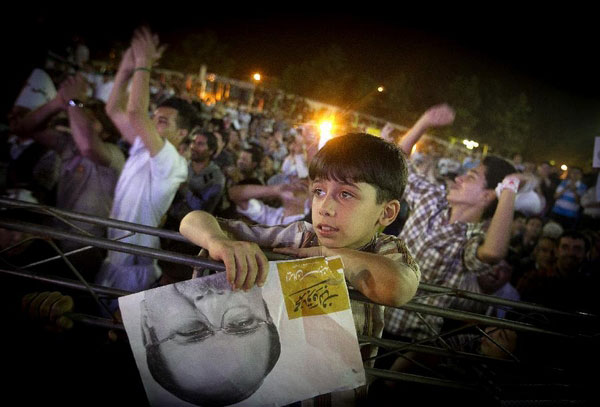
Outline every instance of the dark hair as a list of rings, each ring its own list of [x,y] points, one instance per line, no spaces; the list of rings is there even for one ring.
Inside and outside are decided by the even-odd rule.
[[[241,151],[249,152],[252,156],[252,161],[257,164],[258,167],[261,163],[263,158],[264,153],[262,147],[259,146],[255,144],[251,144],[249,148],[245,148]]]
[[[244,393],[240,395],[231,395],[232,400],[207,400],[204,394],[200,394],[188,391],[180,387],[178,383],[174,380],[172,372],[168,369],[165,359],[157,345],[151,343],[146,346],[146,359],[149,371],[156,382],[162,387],[180,399],[197,405],[208,406],[223,406],[233,404],[246,399],[252,395],[262,384],[262,380],[258,382],[254,388],[249,389]],[[268,323],[266,324],[269,331],[271,345],[269,355],[265,377],[271,372],[278,360],[281,352],[281,344],[279,334],[275,325],[272,321],[266,302],[263,300]],[[153,327],[149,327],[153,336]]]
[[[218,145],[217,144],[217,140],[215,134],[211,132],[204,131],[200,128],[196,128],[192,130],[191,135],[193,137],[196,135],[201,135],[205,137],[207,142],[208,149],[212,152],[211,157],[212,155],[213,157],[217,150]]]
[[[229,141],[229,132],[220,130],[215,130],[215,133],[218,133],[221,137],[224,148],[228,145]]]
[[[495,189],[498,183],[502,182],[505,177],[510,174],[516,172],[515,167],[507,161],[499,157],[491,155],[489,155],[484,158],[482,163],[485,167],[486,170],[485,173],[487,188],[490,189]]]
[[[556,239],[553,238],[549,236],[543,235],[541,235],[538,239],[536,243],[536,247],[539,245],[542,240],[548,240],[552,243],[555,248],[557,243]]]
[[[538,215],[533,215],[527,218],[527,223],[529,223],[529,221],[535,219],[539,220],[542,224],[542,226],[544,225],[544,221],[542,217]]]
[[[395,199],[401,200],[407,181],[407,169],[405,156],[398,147],[380,138],[364,133],[351,133],[346,135],[331,139],[313,158],[309,167],[309,178],[313,181],[320,178],[344,182],[364,182],[373,186],[377,192],[376,200],[378,204]]]
[[[562,233],[559,237],[558,240],[558,244],[560,244],[561,239],[565,237],[567,237],[576,240],[583,240],[585,245],[585,251],[587,252],[589,251],[591,247],[591,243],[587,236],[579,231],[571,229],[572,230],[567,230]]]
[[[165,100],[160,103],[156,108],[163,107],[172,108],[177,110],[178,114],[176,120],[176,124],[179,129],[184,129],[190,131],[193,125],[198,118],[198,114],[194,106],[185,100],[181,98],[176,97],[172,97]]]
[[[523,213],[519,211],[514,211],[514,214],[513,219],[524,218],[526,220],[527,220],[527,216]]]
[[[488,155],[483,159],[482,164],[485,168],[486,189],[496,189],[497,184],[502,182],[507,175],[517,172],[514,166],[507,161],[499,157],[491,155]],[[492,203],[485,209],[483,216],[484,219],[491,218],[496,210],[498,200],[494,199]]]

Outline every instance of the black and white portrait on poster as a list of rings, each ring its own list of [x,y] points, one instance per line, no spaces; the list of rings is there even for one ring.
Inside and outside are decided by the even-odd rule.
[[[155,406],[219,406],[284,405],[330,391],[357,387],[364,383],[364,371],[350,309],[324,315],[289,318],[275,262],[271,262],[269,276],[264,287],[255,287],[247,291],[232,291],[223,272],[149,290],[120,298],[119,303],[125,327],[150,405]]]

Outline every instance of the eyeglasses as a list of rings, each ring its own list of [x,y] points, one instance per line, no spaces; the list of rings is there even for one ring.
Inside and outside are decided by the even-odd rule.
[[[263,325],[269,323],[269,321],[259,319],[253,316],[240,316],[239,314],[228,317],[227,311],[223,316],[221,323],[221,327],[215,327],[207,320],[195,319],[191,321],[183,321],[181,325],[185,327],[181,330],[178,330],[165,338],[160,340],[154,341],[151,345],[156,346],[169,341],[173,341],[179,344],[186,344],[197,343],[205,340],[219,332],[229,335],[242,336],[250,334],[257,331]]]

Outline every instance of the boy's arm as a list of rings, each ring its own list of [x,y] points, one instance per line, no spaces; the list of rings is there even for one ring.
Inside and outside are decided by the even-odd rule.
[[[327,248],[322,245],[308,248],[274,248],[274,252],[302,257],[325,256],[340,256],[343,260],[345,277],[351,285],[374,302],[384,305],[398,307],[403,305],[413,298],[418,287],[419,279],[417,275],[409,265],[395,261],[384,255],[343,248]]]
[[[192,211],[183,218],[180,225],[180,233],[193,243],[208,250],[211,259],[221,261],[225,264],[227,278],[233,289],[243,289],[247,290],[253,287],[255,283],[261,287],[266,281],[268,270],[268,260],[258,245],[254,243],[232,239],[223,231],[215,217],[205,211]]]
[[[402,138],[399,144],[400,149],[408,156],[410,156],[413,147],[427,130],[434,127],[441,127],[453,123],[455,116],[454,110],[446,104],[441,104],[429,108],[405,134]]]
[[[510,188],[504,187],[501,191],[497,206],[487,231],[484,241],[477,249],[477,257],[485,263],[491,264],[495,264],[502,260],[507,254],[510,238],[510,229],[513,221],[516,192]],[[502,183],[503,185],[513,179],[517,189],[519,184],[524,185],[531,178],[526,174],[517,173],[506,176]]]

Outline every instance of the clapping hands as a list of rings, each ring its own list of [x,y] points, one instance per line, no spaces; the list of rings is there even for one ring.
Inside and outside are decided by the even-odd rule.
[[[70,76],[60,84],[57,96],[59,97],[64,108],[69,107],[68,102],[73,99],[84,101],[87,97],[87,93],[89,85],[83,76],[79,74],[73,75],[75,76]]]
[[[156,64],[161,57],[166,48],[166,45],[160,45],[158,35],[151,33],[148,27],[141,27],[135,30],[132,41],[131,46],[135,67],[144,67],[149,69]]]

